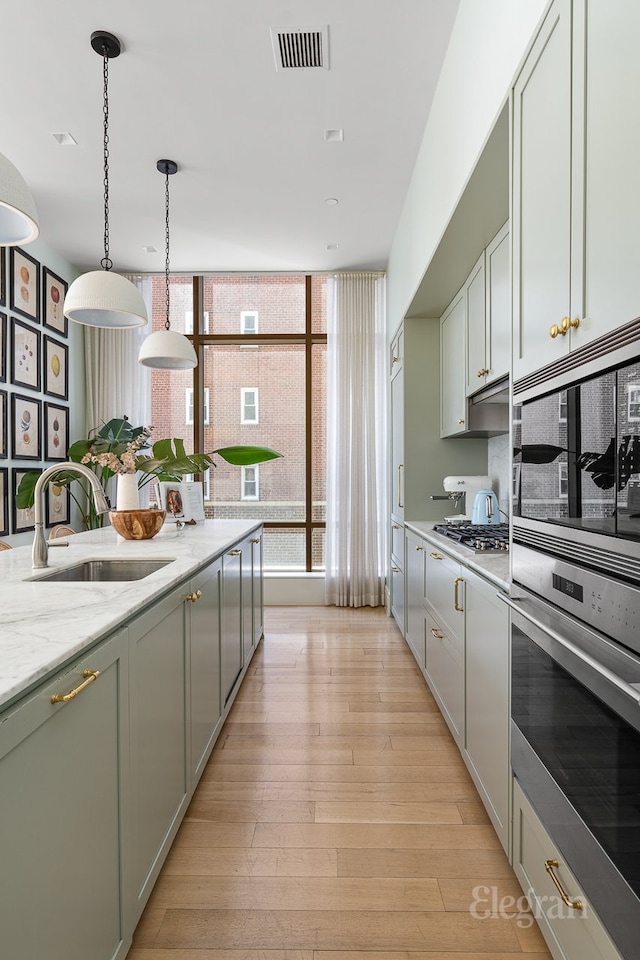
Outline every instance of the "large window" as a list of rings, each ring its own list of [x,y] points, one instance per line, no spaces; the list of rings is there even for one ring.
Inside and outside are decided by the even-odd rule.
[[[200,364],[195,371],[153,371],[153,421],[156,437],[183,436],[188,450],[208,451],[237,444],[269,447],[283,454],[281,459],[242,468],[216,458],[205,489],[206,513],[209,517],[259,519],[265,523],[265,568],[307,571],[324,569],[326,440],[325,411],[326,314],[324,277],[249,275],[171,278],[171,327],[192,336]],[[164,275],[153,278],[153,329],[163,329],[165,320]]]

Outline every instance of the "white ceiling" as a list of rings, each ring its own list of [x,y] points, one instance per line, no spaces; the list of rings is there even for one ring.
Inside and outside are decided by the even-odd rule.
[[[44,241],[81,269],[96,269],[102,255],[102,59],[90,47],[90,34],[97,29],[113,32],[122,42],[123,54],[109,63],[111,257],[118,272],[162,272],[164,268],[164,181],[155,164],[163,156],[178,162],[180,171],[171,180],[171,270],[187,272],[377,269],[385,266],[419,147],[459,0],[212,0],[112,0],[104,5],[91,0],[2,0],[2,93],[0,150],[20,169],[35,197]],[[329,26],[329,69],[276,70],[270,28]],[[59,146],[52,134],[65,132],[74,136],[78,146]],[[344,129],[344,142],[325,142],[325,129]],[[156,246],[158,253],[143,252],[145,245]],[[340,201],[332,207],[324,203],[332,196]]]

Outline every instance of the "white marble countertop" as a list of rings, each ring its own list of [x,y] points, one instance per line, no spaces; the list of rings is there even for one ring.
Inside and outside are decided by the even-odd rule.
[[[174,524],[166,524],[153,540],[128,541],[119,537],[111,527],[69,536],[69,547],[49,549],[49,569],[40,571],[31,570],[31,545],[0,552],[0,709],[117,628],[120,624],[202,567],[259,526],[257,521],[209,520],[194,526],[185,526],[177,530]],[[34,578],[88,559],[107,559],[171,558],[171,563],[140,580],[121,582],[37,582]]]
[[[510,583],[510,559],[508,553],[476,553],[452,540],[433,532],[434,523],[443,522],[436,520],[425,521],[405,521],[405,527],[420,535],[427,538],[445,552],[504,591],[509,593]]]

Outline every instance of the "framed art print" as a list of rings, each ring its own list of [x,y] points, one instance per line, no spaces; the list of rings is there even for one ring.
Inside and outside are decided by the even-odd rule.
[[[6,265],[5,248],[0,246],[0,306],[6,306]]]
[[[7,414],[8,396],[6,391],[0,389],[0,458],[5,459],[8,457],[8,441],[7,430],[8,418]]]
[[[68,321],[63,312],[64,301],[69,285],[45,266],[43,270],[43,304],[42,319],[43,325],[55,331],[60,335],[66,337],[68,332]]]
[[[43,363],[44,381],[43,387],[44,392],[64,400],[68,399],[68,347],[49,337],[44,335]]]
[[[15,534],[28,531],[34,529],[35,520],[34,513],[34,507],[26,509],[17,509],[15,501],[16,494],[23,476],[30,471],[22,468],[14,468],[12,472],[12,494],[11,498],[12,508],[12,532]]]
[[[69,490],[67,486],[55,483],[55,479],[47,485],[46,508],[46,523],[47,527],[51,527],[57,524],[68,524],[70,521],[70,499]]]
[[[68,439],[69,409],[45,401],[44,408],[44,460],[61,461],[66,459]]]
[[[28,388],[36,391],[40,391],[40,332],[15,318],[12,318],[11,327],[12,383],[16,385]]]
[[[18,247],[10,247],[10,256],[9,282],[10,290],[10,306],[13,311],[38,323],[40,311],[40,263]]]
[[[0,468],[0,536],[5,536],[9,534],[9,502],[8,479],[8,468]]]
[[[7,374],[7,317],[5,313],[0,313],[0,382],[6,382]]]
[[[12,405],[11,415],[12,435],[12,459],[40,459],[41,455],[40,439],[41,435],[41,401],[14,393],[11,397]]]

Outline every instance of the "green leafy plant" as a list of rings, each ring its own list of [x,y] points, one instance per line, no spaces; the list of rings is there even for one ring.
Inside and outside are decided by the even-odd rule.
[[[245,466],[280,458],[281,454],[268,448],[253,446],[234,446],[219,448],[208,453],[187,454],[182,438],[167,438],[151,443],[152,427],[132,426],[128,417],[112,419],[96,431],[92,431],[87,439],[75,441],[69,448],[67,460],[87,465],[96,473],[105,492],[111,478],[122,473],[139,473],[138,487],[142,488],[154,479],[161,481],[177,481],[188,475],[198,473],[216,465],[212,457],[217,455],[230,464]],[[85,483],[77,474],[61,469],[50,482],[68,487],[70,495],[82,513],[87,529],[94,529],[103,525],[105,516],[96,514]],[[25,509],[33,506],[35,485],[40,475],[38,471],[30,471],[23,476],[16,495],[16,507]]]

